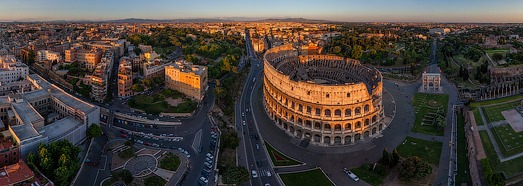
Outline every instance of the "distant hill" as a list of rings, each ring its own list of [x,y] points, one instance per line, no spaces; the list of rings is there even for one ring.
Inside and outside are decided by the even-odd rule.
[[[231,20],[222,19],[214,18],[204,18],[184,19],[144,19],[134,18],[130,18],[128,19],[111,20],[105,21],[101,21],[99,22],[104,22],[123,23],[181,23],[200,22],[231,22]]]
[[[322,20],[317,20],[302,18],[271,18],[267,19],[260,20],[258,21],[273,22],[296,22],[311,23],[315,23],[328,22],[330,21]]]

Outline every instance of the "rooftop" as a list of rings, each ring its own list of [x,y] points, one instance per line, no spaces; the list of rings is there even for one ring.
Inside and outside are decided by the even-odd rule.
[[[39,121],[43,121],[44,118],[35,110],[33,106],[28,103],[30,102],[24,101],[23,102],[17,103],[13,102],[11,103],[12,107],[16,112],[18,114],[24,125],[27,125],[35,123]]]
[[[30,179],[34,177],[34,172],[27,166],[23,160],[19,160],[19,162],[18,163],[7,166],[0,168],[0,185],[11,185]]]
[[[53,141],[58,138],[64,136],[70,131],[82,126],[82,124],[80,121],[76,120],[72,117],[66,117],[64,118],[56,121],[51,124],[47,125],[40,130],[41,134],[45,136],[47,136],[50,141]]]

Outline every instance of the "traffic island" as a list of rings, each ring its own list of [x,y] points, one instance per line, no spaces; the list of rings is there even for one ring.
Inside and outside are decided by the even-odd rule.
[[[302,165],[303,163],[290,158],[291,157],[286,156],[282,153],[277,150],[268,143],[265,140],[265,146],[273,164],[276,167],[284,167],[293,166]]]

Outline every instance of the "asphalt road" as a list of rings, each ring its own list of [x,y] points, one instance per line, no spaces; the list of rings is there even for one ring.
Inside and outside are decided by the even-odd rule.
[[[274,185],[281,185],[275,175],[270,163],[271,163],[264,146],[263,139],[259,133],[257,125],[258,121],[254,116],[252,110],[252,103],[253,87],[260,82],[259,76],[262,72],[262,67],[261,60],[257,59],[252,47],[248,31],[246,34],[246,39],[248,56],[251,60],[251,70],[246,79],[240,99],[236,104],[235,110],[236,126],[241,139],[239,148],[237,150],[238,165],[243,166],[249,171],[251,178],[247,185],[263,185],[267,184]],[[252,171],[256,172],[257,176],[253,177]]]

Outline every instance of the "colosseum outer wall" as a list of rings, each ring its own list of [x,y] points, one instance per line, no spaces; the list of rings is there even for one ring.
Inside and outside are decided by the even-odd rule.
[[[264,102],[268,115],[277,123],[279,127],[285,130],[289,133],[299,138],[311,138],[312,143],[326,145],[351,144],[364,138],[373,136],[379,134],[385,127],[383,123],[382,94],[382,88],[381,75],[379,75],[380,81],[369,91],[365,82],[354,83],[339,85],[327,84],[317,84],[313,82],[296,81],[292,80],[286,75],[277,70],[268,62],[266,57],[264,64]],[[279,52],[278,50],[292,51],[287,47],[282,47],[273,49],[267,52]],[[332,60],[340,60],[340,57],[330,56],[317,58],[319,59]],[[293,55],[288,52],[282,55]]]

